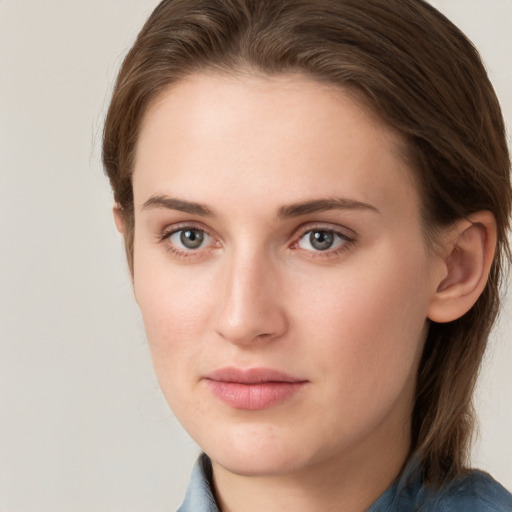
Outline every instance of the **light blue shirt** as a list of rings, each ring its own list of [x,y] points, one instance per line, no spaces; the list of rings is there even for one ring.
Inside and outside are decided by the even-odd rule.
[[[366,512],[512,512],[512,496],[507,490],[485,473],[480,471],[473,471],[438,490],[431,490],[422,484],[421,475],[411,480],[410,476],[414,473],[414,464],[410,464],[403,473]],[[184,501],[178,512],[219,512],[211,487],[212,475],[211,464],[207,456],[203,454],[197,462],[194,468]]]

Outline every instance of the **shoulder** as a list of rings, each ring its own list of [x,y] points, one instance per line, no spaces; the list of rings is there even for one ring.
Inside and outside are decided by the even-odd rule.
[[[425,500],[424,504],[418,510],[422,512],[512,512],[512,495],[489,475],[481,471],[474,470],[448,484],[439,490],[435,491],[428,491],[424,493]]]

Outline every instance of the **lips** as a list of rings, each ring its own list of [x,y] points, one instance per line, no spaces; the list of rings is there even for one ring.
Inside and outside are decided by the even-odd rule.
[[[295,395],[306,385],[307,381],[276,370],[263,368],[240,369],[231,367],[217,370],[205,376],[204,379],[208,387],[214,396],[229,406],[236,409],[253,410],[267,409],[291,399]]]

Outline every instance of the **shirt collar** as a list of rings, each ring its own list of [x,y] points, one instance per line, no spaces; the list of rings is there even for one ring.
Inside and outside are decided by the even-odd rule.
[[[203,453],[197,461],[193,469],[191,477],[183,503],[177,512],[219,512],[213,493],[212,470],[211,463],[208,457]]]

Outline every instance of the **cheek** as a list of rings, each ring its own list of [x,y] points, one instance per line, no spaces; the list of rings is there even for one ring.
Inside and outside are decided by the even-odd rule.
[[[377,412],[390,405],[403,392],[410,392],[414,382],[425,335],[428,297],[427,281],[421,253],[415,258],[400,259],[391,252],[383,252],[378,263],[362,260],[323,285],[323,293],[319,293],[319,282],[307,284],[304,288],[307,292],[298,296],[302,303],[300,307],[304,312],[301,323],[304,331],[309,332],[306,338],[315,340],[316,351],[313,355],[318,362],[317,375],[330,375],[335,386],[326,390],[326,401],[342,403],[346,405],[345,413],[355,418],[369,410]],[[306,348],[302,357],[306,357]]]
[[[209,283],[191,267],[185,271],[173,269],[160,254],[155,257],[141,252],[140,256],[135,252],[134,292],[143,318],[148,341],[156,373],[162,388],[167,397],[169,390],[179,392],[180,386],[193,371],[193,366],[201,351],[210,308],[209,301],[212,296]]]

